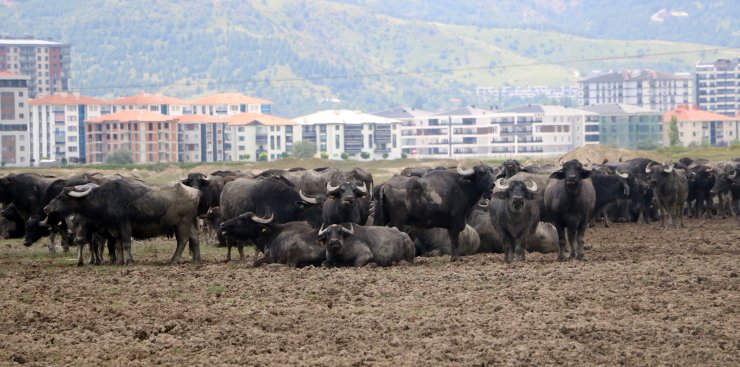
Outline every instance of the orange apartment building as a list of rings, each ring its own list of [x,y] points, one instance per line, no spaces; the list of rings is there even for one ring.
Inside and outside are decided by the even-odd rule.
[[[174,163],[178,162],[177,123],[175,117],[168,116],[155,112],[144,110],[125,110],[111,114],[91,119],[85,121],[85,131],[87,146],[86,158],[88,163],[93,164],[106,163],[109,155],[118,150],[126,149],[131,151],[133,163]]]

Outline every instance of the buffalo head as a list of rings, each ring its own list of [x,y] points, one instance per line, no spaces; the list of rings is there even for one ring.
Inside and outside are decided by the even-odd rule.
[[[656,164],[651,162],[646,166],[645,173],[649,175],[649,183],[651,186],[655,186],[659,184],[665,180],[667,176],[672,175],[674,171],[673,165],[669,164]]]
[[[200,189],[209,185],[210,181],[208,176],[202,173],[190,173],[184,178],[180,179],[180,182],[185,185],[196,189]]]
[[[332,200],[338,200],[341,205],[347,207],[353,205],[356,199],[363,198],[369,193],[365,183],[362,181],[349,183],[348,181],[335,186],[330,183],[332,182],[327,182],[326,193],[327,201]]]
[[[528,183],[518,180],[512,180],[507,184],[503,184],[502,180],[500,177],[496,182],[496,188],[492,194],[492,198],[504,200],[508,201],[509,209],[515,212],[520,212],[524,206],[525,200],[533,200],[538,188],[536,182],[530,180]]]
[[[92,192],[99,187],[97,184],[91,183],[80,185],[70,187],[65,187],[60,194],[49,203],[43,210],[47,214],[47,218],[62,218],[74,212],[81,202],[87,199]]]
[[[577,160],[571,160],[566,162],[556,171],[550,174],[550,178],[561,180],[564,180],[566,187],[576,187],[580,184],[582,180],[590,178],[592,174],[592,170],[590,166],[585,166]]]
[[[738,173],[740,169],[735,169],[727,173],[723,173],[718,176],[710,192],[711,195],[715,195],[721,192],[729,190],[732,185],[740,182],[740,177]]]
[[[271,224],[274,218],[273,214],[266,218],[260,217],[252,212],[247,212],[222,223],[220,228],[223,234],[230,237],[241,239],[258,239],[271,231]]]
[[[509,178],[513,176],[517,173],[522,170],[521,164],[517,160],[509,159],[504,161],[502,165],[503,170],[498,176],[500,177]]]
[[[347,227],[341,224],[333,224],[326,227],[322,226],[318,233],[318,241],[319,245],[324,246],[331,251],[340,251],[343,246],[345,238],[354,235],[354,227],[350,222]]]

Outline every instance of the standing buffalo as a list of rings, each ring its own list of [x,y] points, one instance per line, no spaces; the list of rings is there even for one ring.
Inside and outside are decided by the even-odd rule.
[[[197,213],[199,215],[205,215],[211,207],[218,207],[220,204],[220,196],[224,186],[224,177],[214,175],[208,176],[202,173],[189,173],[188,176],[180,181],[185,185],[194,188],[200,191],[200,196]]]
[[[99,185],[91,184],[66,188],[43,209],[49,215],[59,215],[63,217],[73,213],[79,214],[86,220],[106,231],[116,239],[117,264],[132,263],[131,244],[132,238],[150,238],[162,235],[175,235],[177,242],[177,248],[170,262],[175,265],[179,260],[185,247],[185,243],[189,241],[193,262],[200,262],[200,254],[197,230],[195,225],[199,191],[179,183],[168,187],[153,187],[134,180],[120,179]]]
[[[607,206],[616,202],[630,197],[631,188],[628,182],[629,177],[629,173],[618,173],[614,174],[593,174],[591,178],[595,191],[595,205],[593,215],[591,219],[592,224],[599,214],[603,214],[605,227],[609,227],[609,216],[606,210]]]
[[[252,212],[248,212],[221,223],[221,229],[225,235],[239,240],[252,242],[264,255],[261,259],[255,259],[254,266],[275,263],[286,264],[291,267],[295,267],[311,265],[319,265],[326,259],[326,248],[317,244],[318,230],[314,228],[305,222],[290,222],[282,224],[274,222],[274,215],[264,219]]]
[[[732,209],[735,213],[737,223],[740,224],[740,168],[735,168],[729,172],[731,173],[722,173],[717,178],[714,186],[711,190],[711,194],[717,194],[724,191],[728,191],[731,196]]]
[[[661,227],[665,226],[666,215],[674,228],[683,227],[683,208],[688,196],[688,185],[687,180],[684,174],[680,173],[670,164],[651,164],[646,166],[645,172],[650,175],[650,184],[653,192],[653,196],[660,214]]]
[[[335,185],[328,181],[326,188],[326,198],[323,205],[322,214],[323,225],[337,224],[348,222],[363,224],[367,222],[370,206],[370,197],[367,186],[364,181],[355,181],[351,182],[348,180]]]
[[[464,171],[459,164],[456,172],[444,171],[431,171],[420,178],[416,177],[393,176],[384,186],[381,191],[376,210],[376,220],[379,216],[377,212],[382,212],[382,216],[390,226],[401,227],[407,225],[415,225],[425,227],[439,227],[448,229],[452,245],[452,261],[459,260],[459,234],[466,226],[465,220],[471,209],[484,194],[488,194],[493,186],[492,171],[489,167],[482,165]]]
[[[585,260],[584,248],[584,238],[586,227],[595,207],[595,191],[590,178],[592,173],[590,169],[586,168],[577,160],[571,160],[564,163],[560,169],[552,173],[544,193],[544,200],[549,219],[557,229],[559,240],[559,246],[558,261],[564,261],[566,241],[570,243],[570,258]]]
[[[517,180],[512,180],[504,186],[500,177],[496,183],[488,208],[491,221],[495,230],[502,236],[506,262],[511,262],[516,251],[517,260],[525,261],[525,245],[529,237],[535,233],[539,220],[539,205],[534,195],[537,191],[537,185],[534,181],[529,185]]]
[[[414,245],[409,236],[396,228],[372,226],[373,227],[355,226],[351,223],[345,224],[333,224],[321,229],[318,234],[318,241],[321,246],[326,248],[326,260],[330,265],[338,266],[351,265],[357,267],[361,267],[371,263],[381,266],[388,266],[400,261],[412,262],[415,254]]]

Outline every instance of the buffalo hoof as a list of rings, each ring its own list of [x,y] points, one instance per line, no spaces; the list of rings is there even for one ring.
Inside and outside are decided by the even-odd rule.
[[[460,261],[460,255],[452,255],[451,258],[451,262],[456,262]]]
[[[566,261],[566,257],[563,255],[559,255],[557,259],[560,262],[564,262]]]
[[[84,262],[79,262],[78,261],[77,266],[80,267],[84,266]]]
[[[587,259],[584,254],[580,254],[577,256],[577,260],[583,261],[587,261]]]

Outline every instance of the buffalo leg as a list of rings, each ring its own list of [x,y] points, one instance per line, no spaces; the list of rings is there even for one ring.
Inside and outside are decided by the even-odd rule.
[[[180,225],[175,233],[176,243],[177,241],[177,246],[175,252],[170,260],[170,264],[175,265],[178,263],[185,248],[186,242],[190,237],[190,228]]]
[[[245,248],[244,242],[240,241],[237,244],[237,248],[239,255],[240,262],[241,261],[245,261],[244,246]]]
[[[449,229],[448,231],[450,238],[451,245],[452,249],[451,254],[451,261],[454,262],[459,260],[460,259],[459,250],[459,234],[462,230],[457,230]]]
[[[577,257],[575,257],[579,260],[585,261],[586,260],[585,256],[584,247],[584,239],[586,227],[586,223],[584,222],[579,225],[576,238],[573,240],[577,240]]]
[[[201,260],[200,247],[199,242],[199,238],[197,230],[195,227],[190,227],[190,235],[188,240],[191,251],[192,261],[194,263],[199,263]]]
[[[115,263],[118,265],[124,265],[124,254],[123,243],[122,239],[118,238],[117,238],[115,242]]]
[[[566,242],[565,229],[562,225],[558,224],[557,223],[556,228],[559,242],[558,261],[565,261],[566,257],[565,256],[565,250]]]
[[[84,264],[83,254],[84,246],[84,242],[82,242],[77,244],[77,265],[79,266],[83,266]],[[91,265],[93,261],[91,257]],[[91,248],[91,255],[92,253],[93,252]]]
[[[520,261],[526,261],[526,257],[525,250],[523,245],[523,241],[521,239],[517,239],[516,241],[515,239],[515,251],[517,256],[517,260]]]
[[[568,235],[567,239],[570,246],[570,259],[576,259],[578,255],[577,229],[578,228],[572,225],[567,226],[567,235]]]

